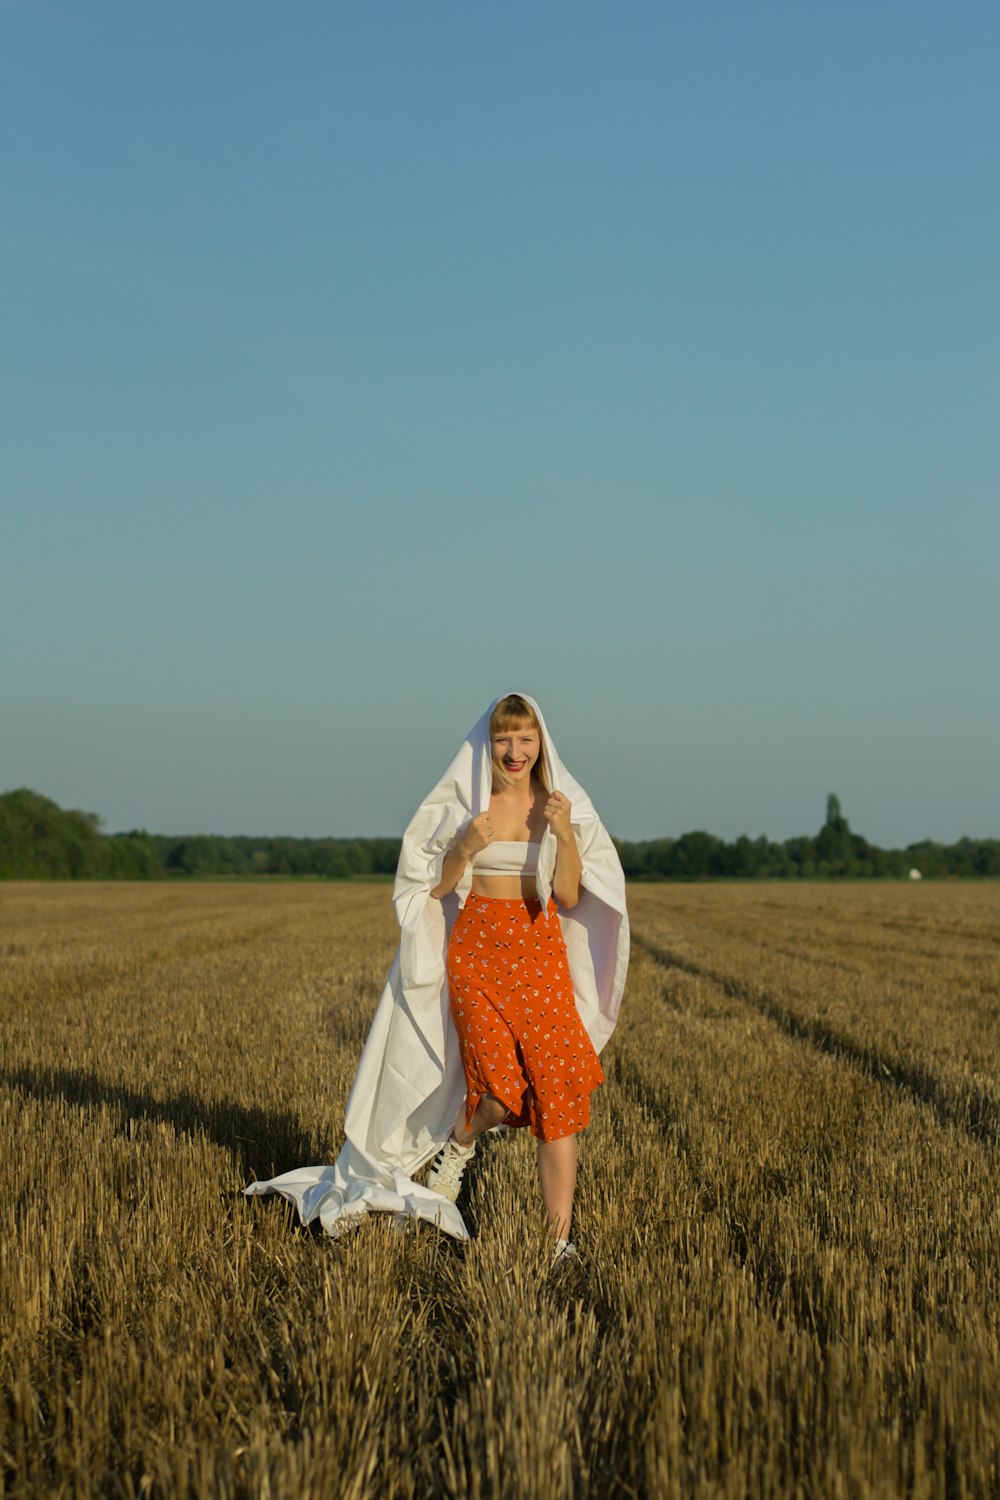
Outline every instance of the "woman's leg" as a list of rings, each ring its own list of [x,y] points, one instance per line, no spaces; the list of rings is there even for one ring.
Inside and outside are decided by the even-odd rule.
[[[572,1217],[577,1165],[576,1135],[572,1134],[552,1141],[538,1141],[538,1167],[541,1195],[550,1225],[559,1238],[569,1239]]]
[[[462,1146],[468,1146],[481,1133],[500,1123],[509,1112],[508,1105],[488,1094],[481,1098],[472,1119],[471,1128],[465,1128],[465,1103],[460,1107],[453,1128],[454,1139]]]
[[[508,1107],[492,1095],[484,1094],[480,1099],[472,1118],[471,1129],[465,1126],[465,1115],[468,1095],[458,1113],[453,1128],[452,1137],[441,1149],[432,1166],[427,1179],[427,1186],[453,1202],[457,1200],[464,1171],[472,1157],[477,1136],[492,1125],[498,1123],[509,1112]]]

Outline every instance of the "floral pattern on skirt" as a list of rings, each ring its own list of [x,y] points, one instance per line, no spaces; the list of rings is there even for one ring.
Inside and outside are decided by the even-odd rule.
[[[550,1141],[576,1133],[590,1122],[590,1092],[605,1080],[600,1061],[577,1011],[567,955],[555,901],[549,899],[547,922],[539,900],[489,898],[470,893],[452,928],[447,954],[450,1012],[457,1033],[466,1081],[466,1124],[468,1128],[482,1095],[490,1094],[508,1106],[507,1125],[529,1128],[539,1140]]]

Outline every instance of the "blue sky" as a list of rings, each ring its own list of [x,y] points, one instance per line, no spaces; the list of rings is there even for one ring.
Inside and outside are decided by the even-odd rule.
[[[117,829],[350,835],[398,832],[489,699],[513,686],[537,696],[564,758],[617,835],[634,838],[702,829],[782,838],[817,828],[832,790],[855,828],[882,844],[1000,833],[997,562],[1000,557],[1000,196],[1000,12],[994,4],[564,3],[135,3],[11,0],[0,6],[0,273],[2,277],[0,638],[3,642],[0,790],[26,784]]]

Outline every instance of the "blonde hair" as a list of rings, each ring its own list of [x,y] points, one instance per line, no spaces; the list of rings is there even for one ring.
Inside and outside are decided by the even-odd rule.
[[[550,778],[546,761],[541,725],[533,708],[520,694],[510,694],[498,701],[491,714],[489,728],[491,756],[493,736],[530,726],[539,734],[539,755],[532,769],[532,779],[537,780],[546,791],[551,791]],[[493,776],[492,789],[494,793],[504,790],[515,783],[493,759],[492,768]]]

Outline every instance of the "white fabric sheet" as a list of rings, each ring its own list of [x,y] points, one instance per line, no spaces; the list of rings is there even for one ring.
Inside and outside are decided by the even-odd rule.
[[[466,737],[445,773],[421,804],[404,833],[392,898],[400,928],[400,943],[363,1048],[345,1112],[345,1143],[335,1164],[305,1167],[247,1186],[246,1194],[280,1193],[295,1204],[304,1224],[317,1219],[329,1234],[337,1235],[366,1212],[373,1210],[425,1218],[456,1238],[469,1238],[461,1213],[453,1204],[411,1178],[447,1140],[466,1092],[457,1039],[449,1014],[446,956],[450,928],[470,889],[473,871],[467,866],[454,894],[441,901],[429,894],[439,880],[444,857],[457,832],[488,806],[493,785],[489,725],[496,698]],[[522,693],[538,715],[550,786],[568,796],[583,868],[581,898],[574,908],[559,911],[579,1013],[598,1053],[616,1024],[628,966],[629,936],[624,877],[617,851],[585,791],[562,764],[537,703]],[[544,907],[550,897],[556,857],[556,838],[547,825],[539,849],[536,889]]]

